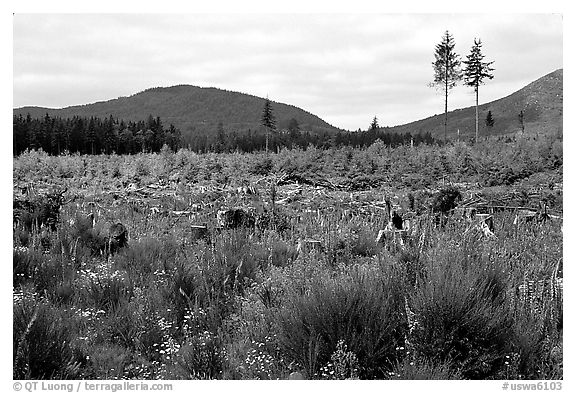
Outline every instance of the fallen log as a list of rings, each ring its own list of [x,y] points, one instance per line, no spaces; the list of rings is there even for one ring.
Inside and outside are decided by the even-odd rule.
[[[298,174],[292,174],[288,175],[285,175],[279,178],[276,185],[279,186],[296,183],[297,184],[303,184],[310,185],[316,187],[320,187],[327,188],[331,190],[335,190],[338,188],[335,184],[328,180],[323,178],[308,178]]]

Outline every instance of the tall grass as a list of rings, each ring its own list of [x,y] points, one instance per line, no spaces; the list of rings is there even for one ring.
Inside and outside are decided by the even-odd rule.
[[[80,375],[80,369],[85,356],[75,347],[76,338],[76,330],[75,321],[68,315],[45,301],[39,301],[28,293],[22,292],[14,303],[13,353],[14,357],[13,379],[77,379]]]

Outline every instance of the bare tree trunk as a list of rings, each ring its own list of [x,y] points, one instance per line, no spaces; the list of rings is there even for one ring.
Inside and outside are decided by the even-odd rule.
[[[478,87],[477,85],[475,89],[476,97],[476,102],[475,115],[476,127],[475,138],[475,142],[478,143],[479,130],[479,126],[478,107]]]
[[[446,144],[447,140],[447,114],[448,88],[448,71],[447,66],[446,64],[445,83],[445,110],[444,129],[444,141]]]

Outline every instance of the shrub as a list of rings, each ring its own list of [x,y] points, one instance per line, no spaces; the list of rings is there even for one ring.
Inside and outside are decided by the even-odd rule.
[[[331,279],[317,280],[312,278],[311,291],[304,296],[293,297],[288,300],[284,310],[279,312],[280,340],[290,358],[303,367],[310,378],[319,377],[320,366],[328,363],[333,353],[338,350],[338,341],[343,340],[351,351],[356,355],[359,367],[358,375],[362,378],[382,378],[384,371],[396,357],[395,347],[403,340],[405,321],[403,314],[403,296],[401,283],[393,270],[382,272],[376,269],[356,269],[349,275],[343,274]]]
[[[446,213],[452,210],[456,207],[458,202],[462,200],[462,196],[460,192],[457,187],[453,186],[449,186],[440,190],[434,197],[431,206],[432,211],[436,213]]]
[[[67,191],[65,190],[54,190],[41,194],[29,193],[26,199],[19,198],[13,199],[13,218],[20,228],[30,232],[34,230],[39,231],[43,226],[53,231],[55,230],[60,216],[60,209],[64,201],[63,194]]]
[[[255,156],[255,161],[250,169],[250,173],[256,175],[265,176],[269,174],[272,170],[274,166],[272,159],[269,156],[263,155],[261,157]]]
[[[426,279],[416,288],[411,300],[411,305],[416,323],[409,339],[417,354],[434,361],[459,363],[464,379],[480,379],[492,375],[501,364],[513,338],[512,329],[512,320],[506,297],[506,274],[494,267],[479,261],[454,259],[449,253],[443,259],[428,262]]]

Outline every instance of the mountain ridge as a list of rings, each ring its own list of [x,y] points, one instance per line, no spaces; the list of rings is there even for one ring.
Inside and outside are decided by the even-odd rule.
[[[260,119],[265,99],[248,94],[211,87],[203,87],[181,84],[168,87],[152,87],[132,95],[94,103],[58,108],[48,108],[28,106],[14,109],[15,114],[29,114],[34,118],[42,117],[47,113],[51,116],[69,117],[76,116],[114,117],[128,121],[135,121],[145,119],[150,115],[160,117],[164,123],[170,123],[179,128],[185,134],[191,130],[203,132],[215,131],[218,123],[222,122],[227,131],[254,129],[260,128]],[[341,130],[331,125],[315,115],[293,105],[271,101],[279,128],[286,128],[292,118],[296,119],[303,131],[318,132],[336,132]]]
[[[524,115],[525,129],[527,133],[538,132],[549,133],[562,131],[563,99],[563,67],[539,78],[520,89],[508,95],[493,101],[479,105],[479,120],[480,138],[489,135],[502,135],[516,133],[522,130],[517,116],[523,111]],[[388,133],[410,133],[414,134],[430,132],[432,136],[438,139],[442,139],[444,134],[444,112],[405,124],[384,128]],[[468,138],[475,135],[475,106],[463,107],[448,112],[448,137],[452,139],[457,136],[460,129],[460,138]],[[485,121],[488,111],[491,111],[496,123],[490,128],[485,125]]]
[[[152,87],[131,95],[93,103],[59,108],[50,108],[27,106],[13,109],[14,114],[30,115],[36,118],[42,117],[47,113],[51,116],[67,117],[82,116],[106,117],[111,116],[128,121],[145,120],[150,115],[160,117],[165,124],[170,123],[181,129],[183,135],[214,133],[220,121],[228,132],[261,128],[260,119],[265,99],[249,94],[212,87],[202,87],[184,84],[166,87]],[[519,112],[523,111],[526,132],[562,132],[563,92],[563,69],[561,68],[543,76],[509,95],[479,106],[480,137],[520,132]],[[334,133],[342,130],[331,125],[314,114],[293,105],[271,101],[279,128],[287,128],[290,119],[296,119],[302,130],[314,133]],[[448,113],[448,135],[451,139],[472,137],[475,132],[475,106],[470,106],[453,110]],[[430,132],[434,138],[442,139],[444,134],[444,113],[400,125],[381,128],[387,132],[419,134]],[[495,123],[490,129],[484,124],[488,110],[492,112]]]

